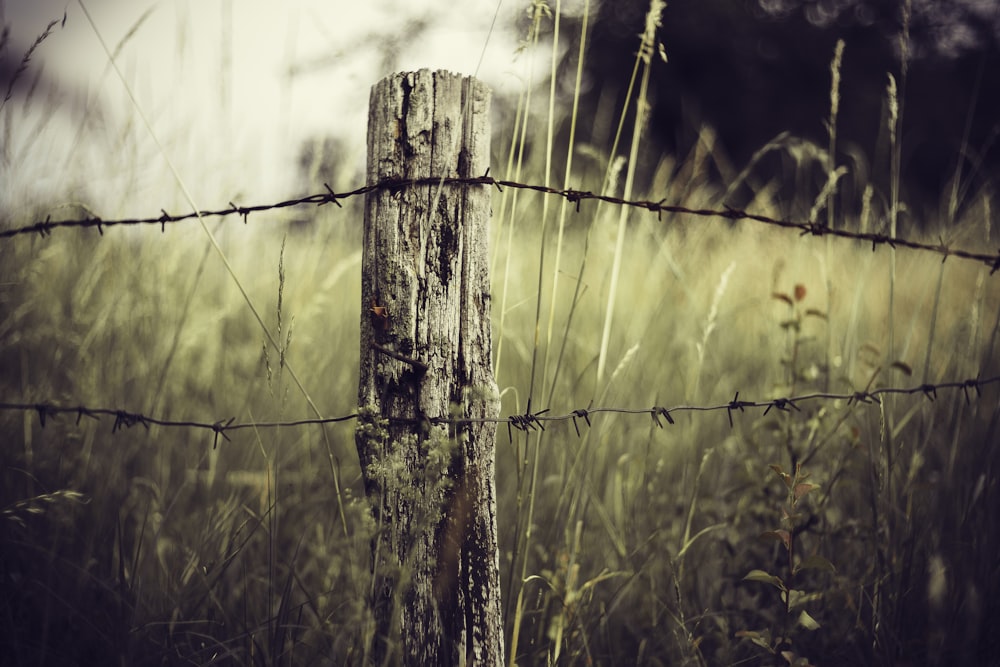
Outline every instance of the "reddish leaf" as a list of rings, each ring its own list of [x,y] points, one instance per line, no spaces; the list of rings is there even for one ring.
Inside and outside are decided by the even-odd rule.
[[[779,529],[779,530],[766,531],[760,535],[761,539],[778,541],[782,543],[788,551],[791,547],[791,535],[789,531]]]
[[[795,484],[793,492],[794,501],[796,502],[812,490],[819,488],[819,485],[811,483],[800,482],[800,483]]]
[[[786,487],[791,488],[792,484],[792,478],[789,474],[784,472],[783,468],[777,464],[771,464],[770,467],[775,473],[777,473],[784,483],[785,483]]]

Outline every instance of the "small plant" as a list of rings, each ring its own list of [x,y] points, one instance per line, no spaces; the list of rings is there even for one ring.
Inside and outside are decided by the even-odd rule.
[[[772,298],[787,304],[791,311],[789,316],[780,323],[781,328],[789,334],[789,355],[781,361],[787,371],[786,388],[793,395],[800,384],[816,381],[821,374],[830,372],[823,364],[804,364],[803,347],[816,340],[803,331],[806,319],[813,318],[826,322],[827,317],[826,313],[815,308],[806,308],[803,304],[808,293],[805,285],[797,283],[790,294],[778,291],[772,292]]]
[[[776,616],[773,628],[758,630],[744,630],[736,633],[737,637],[746,638],[772,655],[782,657],[789,665],[804,666],[812,664],[808,659],[800,655],[793,647],[792,635],[800,628],[809,631],[817,630],[821,626],[805,608],[808,603],[821,599],[822,593],[799,589],[798,575],[807,570],[835,572],[833,564],[817,552],[801,557],[800,533],[808,523],[808,519],[800,506],[800,501],[820,485],[808,481],[809,473],[803,472],[799,464],[791,475],[778,464],[771,464],[771,468],[781,480],[787,490],[787,501],[780,506],[781,518],[779,527],[762,533],[761,539],[778,542],[784,551],[785,557],[780,565],[781,575],[759,569],[752,570],[744,577],[744,581],[760,582],[775,587],[780,593],[782,607]]]
[[[742,580],[768,584],[779,590],[781,605],[769,618],[771,626],[762,630],[744,630],[736,633],[736,637],[745,638],[766,651],[778,661],[793,665],[812,665],[801,653],[802,647],[793,643],[793,636],[802,630],[815,631],[821,626],[804,607],[822,598],[822,592],[804,590],[807,583],[801,573],[806,570],[836,571],[829,560],[815,553],[806,555],[802,543],[802,534],[821,519],[817,514],[803,510],[802,501],[805,496],[819,487],[802,468],[839,427],[841,423],[826,424],[830,414],[824,409],[814,412],[793,405],[794,411],[774,426],[774,434],[783,445],[791,464],[790,473],[778,464],[771,464],[770,468],[783,484],[785,493],[778,507],[780,515],[779,525],[760,534],[762,540],[779,543],[783,553],[772,570],[752,569]],[[823,362],[812,360],[815,337],[804,331],[807,319],[812,318],[826,323],[826,312],[804,306],[808,292],[804,284],[796,284],[789,292],[773,291],[771,297],[789,306],[790,313],[778,323],[787,336],[787,354],[781,361],[786,370],[780,386],[793,395],[804,385],[821,385],[829,369]]]

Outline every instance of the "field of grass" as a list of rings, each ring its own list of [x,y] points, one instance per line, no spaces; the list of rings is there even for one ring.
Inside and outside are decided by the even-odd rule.
[[[881,402],[808,399],[785,410],[679,411],[671,419],[608,412],[527,432],[497,430],[497,487],[507,661],[521,665],[986,664],[997,654],[1000,589],[1000,385],[883,397]],[[2,410],[0,418],[0,653],[8,665],[176,664],[366,664],[373,626],[369,599],[372,523],[354,445],[354,424],[246,429],[217,442],[211,430],[135,425],[113,429],[114,420]],[[548,407],[554,415],[592,407],[713,406],[748,400],[917,386],[1000,375],[1000,277],[977,263],[920,252],[798,234],[757,224],[631,211],[591,202],[575,205],[510,188],[495,194],[492,247],[494,356],[505,416]],[[264,422],[313,417],[310,402],[326,417],[352,414],[357,406],[362,205],[354,198],[343,206],[207,222],[233,274],[195,221],[160,228],[76,230],[0,239],[0,402],[112,407],[171,420]],[[574,124],[572,96],[536,89],[494,133],[494,175],[532,182],[575,188],[719,209],[727,192],[708,173],[745,181],[754,213],[782,217],[789,205],[770,194],[789,178],[804,183],[807,210],[824,186],[797,173],[734,172],[705,127],[693,154],[653,159],[629,124],[613,152],[617,116]],[[925,220],[920,231],[901,217],[897,235],[986,252],[996,248],[995,195],[973,192],[955,219]],[[893,193],[875,193],[859,218],[832,218],[838,228],[890,232]],[[8,193],[3,228],[28,224],[52,214],[54,203]],[[661,65],[649,32],[637,63],[633,101],[644,98],[644,69]],[[59,199],[105,210],[82,189]],[[530,26],[549,40],[556,13]],[[17,134],[16,98],[0,113]],[[252,300],[278,349],[270,344],[246,300]]]

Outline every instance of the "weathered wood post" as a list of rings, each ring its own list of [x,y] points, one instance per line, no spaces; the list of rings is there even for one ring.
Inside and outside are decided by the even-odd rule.
[[[490,297],[488,254],[489,186],[434,182],[381,188],[367,195],[362,268],[361,362],[357,443],[367,495],[372,503],[377,525],[373,546],[374,661],[380,666],[387,659],[409,665],[502,665],[503,657],[494,470],[496,422],[500,402],[491,366]],[[481,176],[487,172],[490,145],[489,90],[483,83],[446,72],[422,71],[391,76],[374,85],[370,96],[367,182]]]

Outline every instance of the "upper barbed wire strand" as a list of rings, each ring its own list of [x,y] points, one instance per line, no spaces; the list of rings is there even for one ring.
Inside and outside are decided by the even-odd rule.
[[[77,219],[53,221],[49,218],[25,226],[0,231],[0,239],[36,233],[44,237],[61,228],[97,228],[102,235],[105,227],[158,224],[164,232],[165,226],[191,219],[239,215],[246,224],[250,214],[266,211],[305,205],[320,206],[331,203],[341,207],[341,200],[364,195],[377,190],[398,190],[409,187],[432,185],[478,185],[529,190],[544,194],[563,197],[579,211],[582,202],[592,200],[655,212],[659,218],[664,213],[726,219],[733,222],[746,221],[797,230],[803,235],[836,237],[871,243],[873,252],[879,244],[942,255],[942,261],[950,257],[982,263],[989,267],[991,275],[1000,270],[1000,250],[995,254],[952,248],[943,242],[933,244],[872,232],[857,232],[828,226],[820,222],[780,219],[726,206],[721,209],[688,207],[660,201],[629,199],[582,190],[553,188],[548,186],[493,178],[487,172],[484,176],[465,178],[428,177],[415,179],[386,179],[345,192],[335,193],[327,184],[325,192],[268,204],[240,206],[230,201],[228,208],[172,215],[161,209],[160,215],[134,218],[105,219],[95,216]]]

